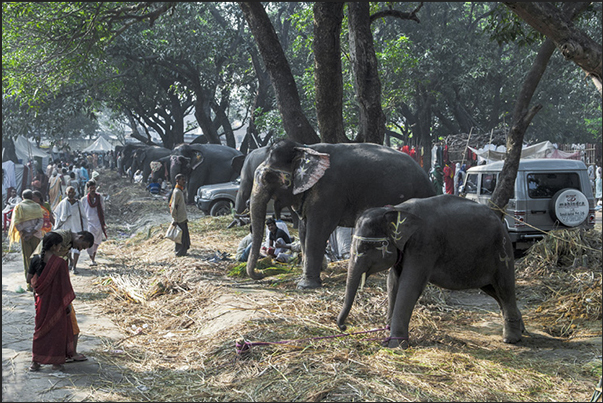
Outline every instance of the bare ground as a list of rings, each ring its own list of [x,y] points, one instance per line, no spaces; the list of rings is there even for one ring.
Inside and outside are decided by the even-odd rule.
[[[323,273],[323,289],[303,292],[294,288],[301,269],[294,266],[279,267],[283,273],[258,282],[228,274],[238,268],[236,262],[216,258],[216,252],[233,252],[248,229],[241,227],[225,229],[231,219],[205,217],[193,206],[188,206],[192,243],[189,257],[173,257],[173,243],[162,237],[170,220],[166,200],[148,195],[140,185],[130,185],[112,172],[103,173],[99,191],[110,195],[106,214],[110,224],[109,240],[103,243],[99,251],[101,265],[72,278],[78,296],[76,307],[84,341],[81,350],[91,358],[88,362],[69,364],[64,378],[55,378],[48,370],[33,380],[25,370],[30,354],[33,312],[26,309],[11,321],[24,324],[18,347],[12,340],[17,337],[4,331],[9,302],[17,298],[11,283],[5,288],[5,262],[15,261],[14,252],[3,254],[3,401],[207,401],[537,401],[589,401],[601,374],[601,245],[585,267],[570,268],[557,265],[540,269],[542,263],[518,263],[517,296],[528,332],[518,345],[503,344],[501,316],[494,300],[477,291],[447,291],[428,286],[411,319],[411,349],[386,349],[378,343],[388,335],[383,329],[387,302],[384,275],[372,276],[356,301],[349,318],[351,335],[343,336],[334,323],[344,297],[346,261],[331,263]],[[253,347],[239,355],[235,343],[273,342]]]

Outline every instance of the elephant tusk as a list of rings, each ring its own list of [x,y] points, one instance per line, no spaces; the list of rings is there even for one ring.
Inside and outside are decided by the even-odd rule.
[[[362,273],[361,278],[360,290],[362,291],[365,284],[366,278],[366,273],[364,273],[366,272]]]

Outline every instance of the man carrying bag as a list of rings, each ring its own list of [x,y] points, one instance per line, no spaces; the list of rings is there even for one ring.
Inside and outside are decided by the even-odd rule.
[[[175,256],[186,256],[187,252],[190,247],[190,237],[188,229],[188,222],[186,208],[186,204],[184,196],[184,187],[186,183],[186,178],[182,173],[175,176],[176,181],[176,185],[172,193],[169,204],[171,214],[173,221],[170,227],[177,227],[182,231],[180,244],[175,237]]]

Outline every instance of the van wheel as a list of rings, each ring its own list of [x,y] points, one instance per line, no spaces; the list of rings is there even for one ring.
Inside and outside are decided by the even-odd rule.
[[[575,189],[567,188],[561,190],[554,194],[550,202],[549,211],[552,219],[568,227],[575,227],[580,225],[587,219],[589,211],[589,203],[587,197],[580,191]]]
[[[210,210],[210,215],[213,216],[219,216],[230,215],[232,210],[233,206],[232,202],[225,200],[219,200],[213,204]]]

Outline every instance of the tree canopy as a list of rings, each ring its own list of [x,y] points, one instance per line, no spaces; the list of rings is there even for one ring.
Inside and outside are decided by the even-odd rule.
[[[383,141],[383,131],[375,136],[367,131],[381,128],[407,144],[428,144],[455,133],[509,128],[519,88],[547,34],[557,47],[534,95],[534,102],[543,105],[526,132],[525,141],[601,142],[601,98],[592,85],[600,75],[593,61],[600,60],[601,3],[586,4],[585,11],[570,23],[555,3],[369,3],[367,8],[345,3],[191,3],[92,2],[22,3],[3,3],[3,136],[29,135],[56,138],[88,135],[98,128],[93,122],[107,108],[130,123],[134,137],[150,142],[150,131],[156,131],[168,148],[182,141],[185,132],[200,126],[206,141],[234,146],[233,122],[250,122],[246,146],[255,147],[272,138],[295,133],[305,142]],[[287,66],[272,68],[258,47],[256,30],[272,30]],[[556,30],[546,30],[526,4],[534,4],[557,17]],[[263,7],[265,18],[253,29],[246,8]],[[272,86],[288,68],[287,86]],[[588,55],[578,58],[577,43]],[[184,119],[194,115],[194,125],[187,126]],[[369,112],[368,105],[377,106],[383,112]],[[363,82],[380,83],[362,88]],[[369,73],[377,78],[366,82]]]

